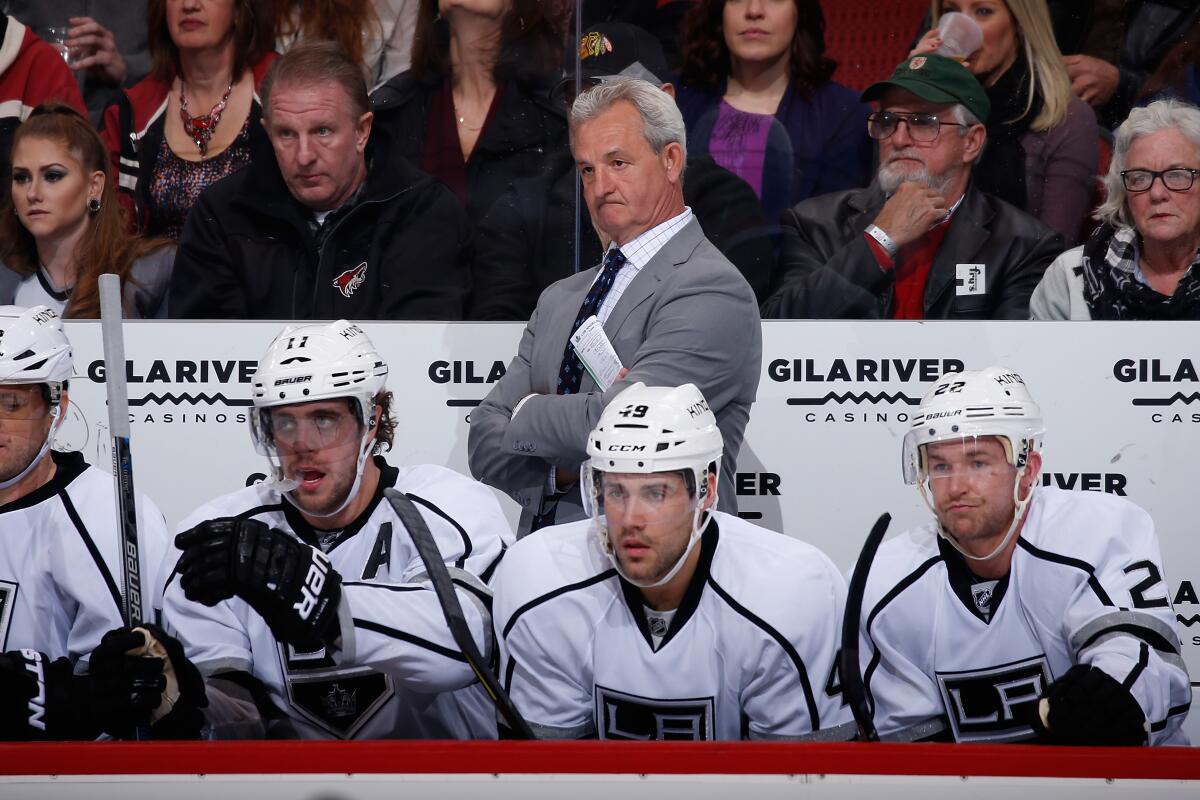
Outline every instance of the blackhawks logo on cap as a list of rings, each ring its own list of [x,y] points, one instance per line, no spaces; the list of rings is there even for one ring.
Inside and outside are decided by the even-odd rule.
[[[582,60],[591,57],[598,57],[613,51],[613,46],[610,40],[605,36],[598,32],[590,32],[581,38],[580,43],[579,55]]]

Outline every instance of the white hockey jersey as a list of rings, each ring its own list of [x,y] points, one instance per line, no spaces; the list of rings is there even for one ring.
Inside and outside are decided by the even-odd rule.
[[[454,579],[467,620],[482,654],[493,652],[489,591],[485,584],[514,537],[493,493],[482,485],[443,467],[424,465],[396,469],[377,457],[382,473],[379,489],[368,508],[326,550],[343,581],[341,619],[353,622],[342,627],[342,648],[338,651],[299,652],[278,642],[261,616],[239,597],[224,601],[211,608],[187,600],[173,571],[167,580],[163,615],[167,630],[181,639],[189,656],[205,675],[234,670],[248,672],[264,684],[274,705],[286,712],[301,738],[496,738],[495,712],[452,637],[420,557],[399,517],[381,493],[391,485],[409,496],[422,514]],[[285,498],[256,484],[201,507],[180,524],[181,531],[218,517],[254,518],[316,546],[317,534]]]
[[[496,574],[494,607],[502,679],[515,704],[539,737],[653,740],[793,739],[847,722],[849,715],[839,698],[823,691],[836,653],[845,595],[844,579],[827,557],[812,546],[718,511],[703,536],[698,567],[657,649],[639,589],[619,578],[585,520],[547,528],[525,538],[512,548]]]
[[[1181,727],[1191,702],[1191,692],[1152,520],[1142,509],[1118,496],[1041,487],[1036,490],[1014,552],[1009,575],[993,587],[974,583],[962,557],[937,535],[933,522],[886,541],[875,558],[864,595],[859,651],[868,698],[873,702],[875,724],[883,738],[925,738],[948,725],[955,741],[1012,741],[1033,737],[1028,721],[1047,685],[1077,663],[1095,666],[1130,689],[1151,724],[1150,744],[1187,744]]]
[[[28,648],[46,653],[51,660],[69,656],[79,674],[86,671],[86,661],[106,631],[123,626],[122,536],[117,525],[116,494],[112,475],[88,465],[79,452],[63,453],[51,451],[57,470],[48,484],[0,508],[0,651]],[[161,587],[156,578],[169,539],[165,521],[157,507],[144,495],[137,498],[137,517],[140,551],[143,616],[150,617],[160,603]]]

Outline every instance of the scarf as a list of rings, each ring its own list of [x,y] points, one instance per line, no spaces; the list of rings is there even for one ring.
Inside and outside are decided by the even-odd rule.
[[[1028,206],[1025,170],[1025,152],[1021,140],[1028,131],[1030,123],[1040,110],[1042,104],[1040,95],[1036,93],[1027,113],[1025,109],[1030,97],[1029,68],[1022,48],[1018,48],[1017,60],[986,92],[991,105],[987,125],[987,145],[974,170],[973,179],[982,190],[1023,210]]]
[[[1139,236],[1134,228],[1100,225],[1084,246],[1082,258],[1084,297],[1093,319],[1122,320],[1157,320],[1200,319],[1200,251],[1181,280],[1173,295],[1165,296],[1138,280],[1136,274]]]

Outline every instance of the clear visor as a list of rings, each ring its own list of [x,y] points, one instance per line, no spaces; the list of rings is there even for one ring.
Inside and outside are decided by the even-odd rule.
[[[45,419],[51,412],[51,404],[46,402],[41,385],[31,384],[27,385],[0,385],[0,420],[7,421],[28,421]]]
[[[922,478],[932,487],[948,481],[964,481],[982,485],[1000,477],[1011,478],[1016,469],[1011,462],[1011,454],[1006,439],[994,436],[975,437],[971,436],[923,445],[920,449]]]
[[[361,436],[361,422],[348,408],[310,407],[305,404],[262,409],[251,416],[252,437],[259,452],[265,455],[289,456],[320,451],[325,452],[342,448],[354,450]]]

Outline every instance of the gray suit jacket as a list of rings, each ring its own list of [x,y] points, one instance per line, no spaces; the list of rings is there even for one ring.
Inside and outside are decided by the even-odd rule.
[[[468,446],[469,466],[474,477],[509,494],[523,507],[518,536],[528,532],[532,517],[540,508],[551,466],[577,468],[586,458],[586,440],[608,402],[630,384],[640,381],[649,386],[674,386],[692,382],[700,388],[715,415],[725,442],[718,507],[736,513],[733,475],[751,405],[755,399],[761,363],[761,326],[753,291],[735,267],[706,238],[694,219],[664,246],[625,289],[603,328],[629,374],[602,393],[585,371],[579,395],[556,395],[557,376],[572,324],[597,272],[598,266],[553,283],[542,293],[507,372],[472,414]],[[578,485],[558,501],[555,524],[583,518]],[[513,419],[512,409],[528,394],[539,395],[531,398]]]

